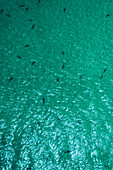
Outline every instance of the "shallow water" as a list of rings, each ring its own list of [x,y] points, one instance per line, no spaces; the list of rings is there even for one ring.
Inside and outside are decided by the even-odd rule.
[[[47,169],[71,170],[75,169],[93,170],[113,169],[113,91],[113,64],[112,35],[113,21],[112,10],[113,4],[109,1],[76,1],[54,1],[40,0],[40,3],[36,1],[29,2],[25,1],[25,7],[18,7],[24,4],[20,1],[16,2],[11,1],[6,3],[6,1],[1,1],[1,8],[5,9],[0,14],[0,37],[1,81],[1,89],[0,93],[1,98],[0,127],[0,164],[1,170],[17,169],[15,170],[30,168],[34,170],[42,169],[49,170]]]

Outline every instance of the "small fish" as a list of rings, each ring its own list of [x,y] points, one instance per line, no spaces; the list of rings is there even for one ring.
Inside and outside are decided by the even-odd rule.
[[[66,8],[64,8],[64,13],[66,10]]]
[[[12,17],[8,14],[5,15],[8,16],[9,18]]]
[[[26,8],[26,11],[28,11],[28,8]]]
[[[33,61],[31,65],[34,65],[35,63],[35,61]]]
[[[70,153],[72,151],[68,150],[65,152],[63,153]]]
[[[107,17],[111,15],[109,15],[109,14],[105,16]]]
[[[42,98],[43,102],[43,106],[45,104],[45,100],[46,99]]]
[[[40,0],[38,1],[40,4]]]
[[[84,75],[84,74],[80,76],[80,80]]]
[[[105,165],[105,168],[110,169],[108,168],[110,167]]]
[[[107,69],[104,69],[104,73],[106,70]]]
[[[9,80],[9,83],[13,78],[12,76]]]
[[[32,19],[27,20],[30,21],[32,21]]]
[[[78,123],[81,124],[81,123],[78,119]]]
[[[23,47],[28,47],[29,45],[28,44]]]
[[[31,170],[31,167],[30,167],[28,168],[27,169],[27,170]]]
[[[62,51],[63,56],[64,54],[64,52]]]
[[[64,65],[63,63],[62,70],[64,69]]]
[[[22,58],[20,56],[16,56],[20,59]]]
[[[24,7],[26,6],[24,5],[20,5],[19,8]]]
[[[33,30],[35,26],[33,23],[32,30]]]
[[[3,11],[5,10],[1,9],[0,14],[4,12]]]
[[[57,82],[59,82],[59,78],[57,78]]]
[[[101,79],[103,76],[103,75],[99,78]]]

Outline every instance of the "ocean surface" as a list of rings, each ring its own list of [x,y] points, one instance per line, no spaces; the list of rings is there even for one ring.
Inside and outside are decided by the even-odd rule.
[[[24,0],[14,1],[0,0],[0,104],[0,170],[108,170],[113,170],[113,0],[85,0]]]

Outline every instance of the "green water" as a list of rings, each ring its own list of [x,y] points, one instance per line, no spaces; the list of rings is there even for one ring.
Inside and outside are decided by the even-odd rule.
[[[0,169],[3,170],[77,170],[102,170],[113,169],[113,48],[113,1],[97,0],[51,0],[13,1],[0,0],[0,61],[1,65],[0,70],[0,97],[1,101],[0,108]]]

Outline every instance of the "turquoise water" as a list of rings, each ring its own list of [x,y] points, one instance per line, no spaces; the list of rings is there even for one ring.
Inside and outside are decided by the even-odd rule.
[[[3,170],[53,170],[98,170],[113,169],[113,48],[113,2],[109,0],[97,1],[72,0],[68,1],[64,0],[60,1],[58,0],[22,1],[12,1],[0,0],[0,50],[1,72],[0,77],[1,83],[0,94],[1,98],[0,121],[0,169]]]

